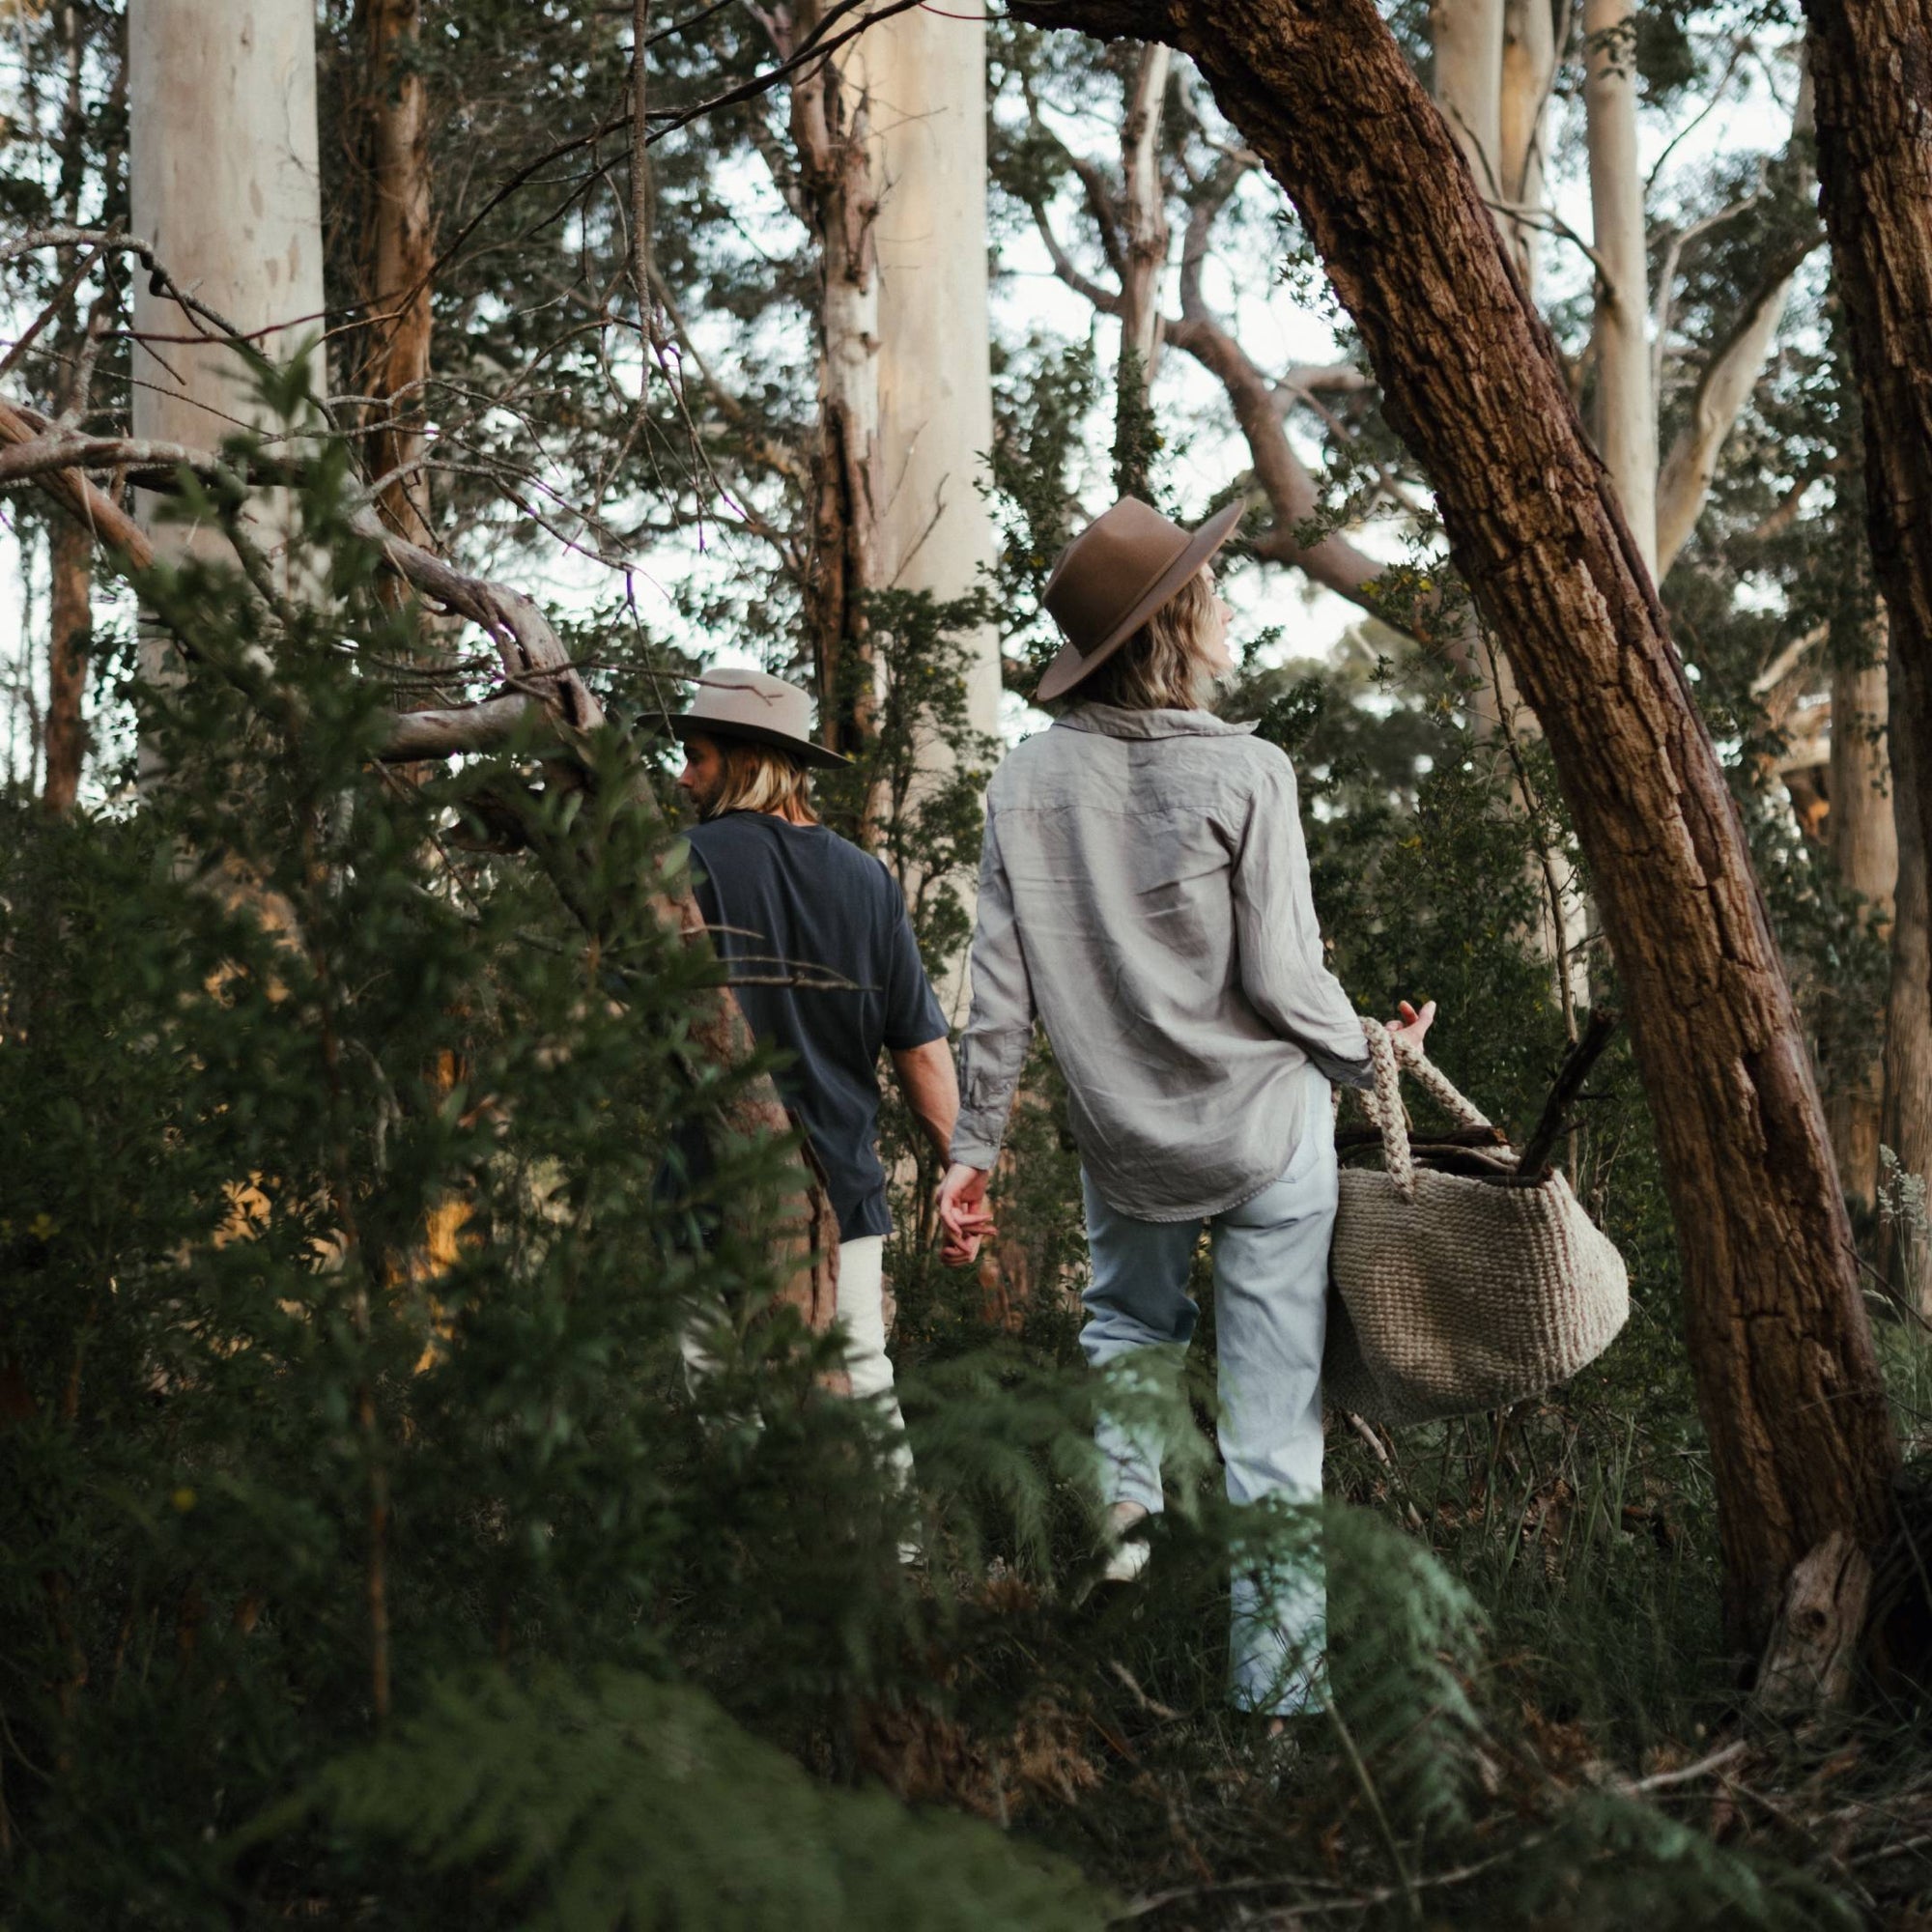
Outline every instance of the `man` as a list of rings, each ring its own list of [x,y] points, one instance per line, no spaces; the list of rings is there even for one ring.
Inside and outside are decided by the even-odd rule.
[[[958,1091],[946,1025],[923,966],[898,888],[880,861],[818,824],[810,804],[807,769],[850,762],[811,741],[807,694],[779,677],[724,668],[707,673],[690,709],[672,722],[687,755],[678,782],[701,821],[689,832],[698,900],[719,953],[734,971],[734,992],[756,1040],[784,1050],[776,1084],[818,1157],[840,1234],[837,1309],[846,1334],[851,1393],[879,1401],[894,1431],[904,1430],[884,1342],[882,1242],[892,1226],[876,1142],[879,1051],[889,1050],[906,1102],[934,1150],[946,1156],[958,1110]]]

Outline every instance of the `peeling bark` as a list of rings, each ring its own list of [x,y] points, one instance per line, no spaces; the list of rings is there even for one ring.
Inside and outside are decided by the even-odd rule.
[[[1019,0],[1020,18],[1112,36],[1167,39],[1196,59],[1226,113],[1293,198],[1361,333],[1396,426],[1432,478],[1457,562],[1540,717],[1598,888],[1602,919],[1627,990],[1633,1039],[1655,1119],[1683,1262],[1690,1356],[1719,1499],[1727,1630],[1740,1649],[1761,1650],[1795,1565],[1838,1530],[1871,1547],[1891,1521],[1890,1478],[1897,1461],[1806,1044],[1747,858],[1743,827],[1609,477],[1584,440],[1548,335],[1528,305],[1477,183],[1369,0],[1232,0],[1209,11],[1158,0]]]
[[[42,803],[50,813],[63,814],[74,806],[88,739],[83,717],[83,696],[92,643],[92,546],[86,531],[63,520],[52,530],[50,568],[49,701],[44,730],[44,779]]]
[[[428,475],[419,466],[424,446],[422,415],[432,339],[431,272],[435,250],[430,197],[429,142],[424,82],[413,59],[420,29],[420,0],[362,0],[359,21],[368,85],[364,107],[369,156],[369,217],[364,242],[368,347],[358,388],[369,397],[365,459],[371,479],[386,479],[377,493],[378,505],[387,526],[413,544],[430,542]]]
[[[1505,22],[1505,0],[1431,0],[1430,21],[1434,62],[1435,96],[1482,190],[1492,199],[1501,197],[1501,122]]]
[[[863,73],[862,51],[841,62],[829,56],[796,74],[790,96],[790,130],[798,173],[796,209],[813,236],[820,284],[820,424],[810,474],[810,547],[804,586],[805,622],[820,702],[820,737],[831,748],[852,754],[869,738],[877,701],[866,597],[880,586],[879,296],[875,229],[878,202],[869,154],[870,103]],[[823,11],[815,0],[808,0],[795,11],[778,9],[766,18],[778,50],[785,58],[811,34]]]
[[[1862,922],[1883,931],[1889,924],[1899,864],[1886,746],[1887,670],[1883,656],[1869,667],[1841,661],[1833,671],[1827,846],[1843,881],[1865,898]],[[1841,1182],[1848,1199],[1871,1206],[1878,1176],[1883,1060],[1879,1055],[1854,1078],[1839,1081],[1828,1095],[1828,1117]]]
[[[1932,931],[1928,931],[1928,867],[1920,809],[1926,748],[1901,733],[1895,659],[1891,664],[1891,785],[1898,862],[1891,942],[1891,971],[1888,996],[1880,1141],[1894,1154],[1901,1172],[1926,1187],[1932,1184]],[[1892,1215],[1880,1219],[1879,1266],[1892,1293],[1932,1321],[1932,1229]]]

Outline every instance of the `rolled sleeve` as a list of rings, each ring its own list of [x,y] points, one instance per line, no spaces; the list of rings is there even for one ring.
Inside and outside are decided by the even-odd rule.
[[[996,819],[989,805],[983,838],[977,923],[970,958],[973,993],[969,1021],[961,1045],[961,1108],[951,1145],[951,1160],[987,1171],[996,1161],[1031,1042],[1035,1018],[1034,996],[1018,928],[1010,885],[1000,852]]]
[[[1270,1029],[1301,1048],[1324,1076],[1339,1084],[1367,1088],[1373,1081],[1359,1017],[1339,982],[1324,963],[1293,769],[1284,755],[1267,760],[1253,795],[1233,874],[1243,993]]]

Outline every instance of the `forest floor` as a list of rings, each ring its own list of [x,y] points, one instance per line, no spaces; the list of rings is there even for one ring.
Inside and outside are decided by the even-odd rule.
[[[1039,1586],[998,1565],[977,1591],[969,1639],[953,1662],[953,1716],[881,1712],[862,1730],[861,1766],[911,1800],[959,1804],[1071,1857],[1121,1894],[1122,1922],[1163,1928],[1466,1923],[1662,1928],[1695,1924],[1932,1926],[1932,1749],[1923,1713],[1867,1681],[1848,1710],[1799,1723],[1770,1720],[1739,1695],[1747,1660],[1726,1654],[1720,1637],[1715,1508],[1680,1350],[1662,1328],[1632,1339],[1557,1400],[1397,1435],[1330,1422],[1329,1490],[1424,1545],[1474,1601],[1483,1636],[1479,1657],[1455,1660],[1471,1714],[1404,1791],[1380,1788],[1377,1758],[1350,1734],[1346,1697],[1333,1719],[1298,1719],[1281,1743],[1218,1700],[1214,1565],[1183,1522],[1162,1526],[1145,1582],[1095,1589],[1071,1616]],[[1932,1400],[1932,1337],[1887,1323],[1881,1337],[1910,1463],[1924,1458]]]

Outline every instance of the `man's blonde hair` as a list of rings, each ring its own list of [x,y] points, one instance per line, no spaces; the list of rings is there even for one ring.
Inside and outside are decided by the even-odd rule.
[[[1068,694],[1071,702],[1092,701],[1128,709],[1205,709],[1213,682],[1199,644],[1213,618],[1215,593],[1210,571],[1205,566],[1150,617],[1115,654]]]
[[[818,823],[810,799],[807,768],[780,749],[720,734],[713,740],[722,755],[724,780],[709,809],[714,814],[734,810],[759,811],[799,818],[809,823]]]

